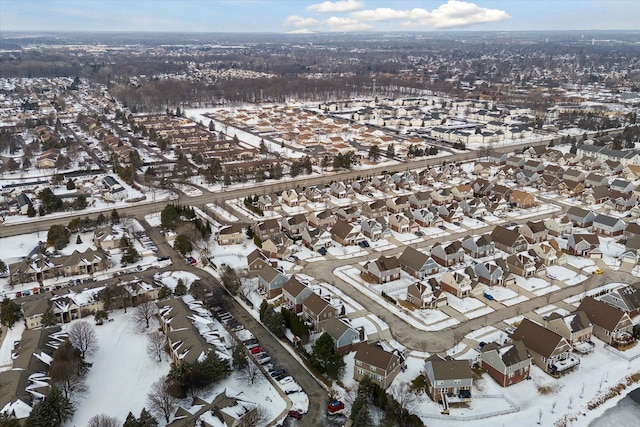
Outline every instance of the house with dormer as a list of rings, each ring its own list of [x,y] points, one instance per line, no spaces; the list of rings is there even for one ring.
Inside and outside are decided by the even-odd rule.
[[[429,256],[411,246],[406,246],[403,252],[398,259],[401,269],[411,275],[419,279],[423,279],[430,275],[438,273],[440,268],[438,263],[437,263]]]
[[[521,252],[527,250],[528,244],[527,240],[517,231],[499,225],[495,227],[491,234],[491,236],[496,248],[510,254]]]
[[[252,229],[255,235],[263,241],[268,240],[266,239],[281,237],[282,233],[280,225],[276,219],[269,219],[257,222],[252,225]]]
[[[571,234],[573,229],[573,224],[570,217],[566,214],[559,216],[555,216],[555,215],[548,219],[544,220],[544,225],[548,231],[548,234],[554,236],[559,237]]]
[[[307,247],[315,251],[316,251],[323,247],[326,248],[333,246],[333,239],[331,233],[327,229],[321,228],[309,228],[309,227],[302,231],[302,243]]]
[[[285,233],[292,239],[301,237],[303,230],[307,228],[308,224],[307,219],[304,214],[297,214],[290,217],[283,218],[280,224],[284,233]]]
[[[512,254],[506,258],[506,262],[509,272],[516,274],[523,277],[530,277],[536,275],[537,270],[536,265],[535,259],[529,255],[525,253],[520,253],[516,254]]]
[[[330,232],[333,240],[340,244],[344,246],[349,246],[358,244],[360,241],[364,241],[365,239],[364,235],[361,232],[360,226],[351,224],[342,220],[337,220],[335,224],[331,227]]]
[[[318,211],[313,211],[308,214],[307,217],[308,226],[318,228],[323,228],[327,229],[331,227],[335,223],[336,219],[331,210],[329,209]]]
[[[387,199],[386,201],[387,211],[391,214],[395,214],[407,212],[410,209],[408,197],[409,196],[404,195],[396,197]]]
[[[637,284],[628,285],[615,289],[611,290],[600,297],[599,300],[620,309],[626,313],[632,318],[640,313],[640,290]]]
[[[505,270],[493,262],[485,262],[476,264],[473,269],[477,277],[479,282],[483,283],[490,286],[503,285],[504,282]]]
[[[407,287],[407,294],[406,301],[420,309],[436,309],[448,305],[448,301],[446,295],[439,287],[434,287],[429,281],[424,282],[417,282],[412,284]]]
[[[401,213],[398,213],[389,215],[389,227],[394,231],[401,233],[408,233],[412,231],[412,229],[417,229],[417,224],[411,221],[408,217]]]
[[[347,187],[344,183],[340,181],[336,181],[336,182],[331,183],[329,188],[331,195],[339,199],[346,198],[347,196]]]
[[[419,191],[408,196],[409,205],[411,209],[420,209],[425,208],[431,205],[432,200],[429,192],[423,191]]]
[[[545,318],[544,325],[546,328],[555,332],[562,336],[573,346],[574,350],[580,353],[591,353],[594,349],[594,345],[591,340],[593,332],[593,326],[584,312],[580,311],[575,311],[572,313],[562,315],[557,312],[553,312]]]
[[[402,368],[402,360],[397,354],[383,350],[382,348],[370,344],[364,343],[359,345],[354,357],[354,371],[353,376],[354,380],[358,381],[367,376],[371,381],[379,386],[384,390],[391,384]]]
[[[363,266],[363,270],[377,283],[381,284],[400,279],[400,274],[401,268],[398,259],[394,256],[387,257],[385,256],[381,256],[374,261],[369,261]]]
[[[476,238],[472,236],[467,236],[462,240],[461,244],[464,251],[470,256],[474,258],[481,258],[493,254],[495,251],[495,245],[493,241],[489,235],[483,235]]]
[[[360,210],[358,206],[353,205],[345,207],[339,207],[335,212],[335,216],[337,220],[341,220],[345,222],[354,222],[358,221],[361,215]]]
[[[455,241],[446,245],[446,246],[438,242],[431,248],[431,256],[437,263],[443,266],[448,267],[455,265],[463,261],[464,257],[464,251],[460,242],[459,241]]]
[[[600,240],[596,234],[578,234],[574,233],[574,234],[569,235],[567,243],[567,250],[569,254],[577,256],[596,258],[600,258],[603,256],[602,252],[599,248],[600,244]]]
[[[431,227],[441,225],[444,223],[443,219],[438,216],[437,212],[434,212],[426,208],[420,209],[411,209],[410,214],[413,219],[418,225],[426,227]]]
[[[441,289],[459,298],[464,298],[470,296],[472,285],[472,281],[467,275],[458,271],[451,272],[447,271],[441,276],[439,284]]]
[[[546,240],[548,231],[542,219],[537,221],[528,221],[523,225],[521,226],[519,230],[522,236],[526,239],[529,244],[538,243]]]
[[[295,189],[292,189],[288,190],[284,190],[281,195],[282,201],[282,203],[290,207],[295,207],[299,205],[299,196]]]
[[[370,219],[374,219],[386,216],[387,212],[387,206],[385,200],[376,200],[371,202],[363,204],[361,209],[362,211],[362,215]]]
[[[489,343],[482,347],[480,354],[480,367],[486,370],[489,374],[497,383],[503,387],[507,387],[518,383],[530,377],[531,357],[522,341],[516,340],[502,346],[494,342]]]

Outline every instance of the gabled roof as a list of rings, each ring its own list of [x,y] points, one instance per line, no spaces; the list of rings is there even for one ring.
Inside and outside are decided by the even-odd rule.
[[[608,331],[613,331],[625,315],[625,312],[617,308],[588,296],[581,301],[581,302],[577,310],[585,313],[591,323],[599,326]]]
[[[394,359],[399,359],[397,355],[386,351],[376,346],[364,343],[359,346],[354,358],[354,359],[375,367],[386,371],[392,363]]]
[[[431,364],[434,376],[433,381],[444,380],[467,379],[473,379],[474,375],[472,371],[468,360],[443,359],[436,355],[430,357],[426,360],[426,364]]]
[[[331,229],[331,233],[343,239],[347,237],[352,230],[353,226],[347,222],[342,220],[337,220],[335,224],[333,225]]]
[[[519,232],[514,230],[511,230],[502,226],[498,225],[494,229],[491,234],[491,238],[495,241],[510,247],[514,246],[516,242],[521,236]]]
[[[415,271],[418,271],[422,268],[429,258],[429,256],[418,250],[410,246],[407,246],[401,255],[398,260],[401,265],[405,265]]]
[[[314,314],[318,315],[324,311],[327,307],[331,306],[329,302],[322,298],[318,294],[313,293],[303,302],[303,306],[308,307],[306,308]]]
[[[512,335],[512,339],[517,340],[521,340],[525,343],[526,347],[545,357],[550,357],[562,341],[563,337],[539,324],[535,323],[529,319],[525,318],[518,327],[516,331]]]
[[[400,264],[398,259],[394,256],[387,257],[383,255],[378,258],[378,259],[374,261],[380,272],[388,271],[399,268]]]
[[[295,298],[306,289],[308,289],[307,286],[298,281],[294,275],[283,285],[283,291],[287,292]]]

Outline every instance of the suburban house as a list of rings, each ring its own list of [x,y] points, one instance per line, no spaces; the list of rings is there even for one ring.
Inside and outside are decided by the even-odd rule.
[[[575,226],[584,228],[588,227],[592,225],[593,221],[596,217],[596,214],[590,210],[586,210],[576,206],[572,206],[568,209],[567,214]]]
[[[409,203],[408,196],[404,195],[392,198],[386,200],[386,204],[388,212],[392,214],[396,214],[401,213],[408,211],[410,207]]]
[[[424,369],[427,391],[431,398],[436,402],[442,402],[447,409],[450,403],[455,403],[470,402],[472,397],[472,391],[474,375],[468,360],[455,360],[451,358],[445,359],[435,354],[426,359]]]
[[[528,277],[533,276],[537,273],[536,262],[534,258],[525,253],[520,253],[511,255],[506,258],[506,262],[509,272],[516,274],[523,277]]]
[[[9,276],[11,284],[33,282],[38,282],[42,284],[43,280],[61,276],[67,277],[77,275],[92,275],[98,272],[103,271],[111,267],[111,259],[109,253],[101,249],[94,250],[87,248],[83,253],[76,250],[70,255],[55,257],[51,257],[41,254],[37,254],[30,257],[26,257],[20,261],[9,265]]]
[[[266,267],[266,266],[270,266],[269,260],[260,249],[256,249],[247,255],[247,266],[249,273],[255,276],[255,272],[259,271]]]
[[[385,216],[387,213],[387,206],[384,200],[375,200],[375,201],[368,203],[363,204],[362,209],[362,215],[368,218],[373,219]]]
[[[568,253],[573,255],[594,258],[602,258],[603,255],[599,248],[600,241],[597,235],[593,234],[575,234],[575,233],[568,236],[567,249]]]
[[[98,294],[99,290],[93,289],[89,289],[78,292],[73,291],[67,288],[52,294],[47,294],[42,298],[25,302],[22,307],[26,329],[32,329],[37,328],[42,326],[41,321],[45,311],[50,310],[56,318],[57,323],[68,323],[74,320],[94,315],[96,311],[103,309],[103,303]]]
[[[513,254],[527,250],[528,244],[527,240],[516,230],[512,230],[498,224],[491,233],[491,238],[495,244],[496,248],[509,254]]]
[[[291,255],[294,248],[293,241],[288,237],[284,235],[279,236],[270,238],[262,242],[261,249],[264,254],[272,258],[283,259]]]
[[[241,224],[236,223],[220,228],[218,232],[217,241],[219,245],[226,245],[241,244],[243,240],[243,228]]]
[[[558,237],[566,235],[571,234],[573,228],[573,224],[569,215],[566,214],[561,216],[554,216],[544,221],[544,224],[548,231],[548,234]]]
[[[533,195],[527,192],[519,190],[513,190],[511,194],[509,199],[510,203],[514,204],[516,207],[526,209],[534,207],[538,205],[538,203]]]
[[[445,246],[444,246],[438,242],[432,247],[431,251],[431,255],[434,260],[439,264],[443,266],[448,267],[459,263],[463,261],[464,257],[464,251],[460,242],[459,241],[455,241]]]
[[[337,351],[341,354],[346,354],[353,350],[353,345],[361,341],[361,337],[360,332],[348,325],[343,319],[339,319],[334,317],[331,317],[322,323],[321,327],[321,331],[329,334],[332,338],[336,346]]]
[[[448,271],[444,273],[440,279],[440,285],[441,289],[459,298],[464,298],[470,295],[471,289],[471,279],[466,275],[458,271],[450,272]]]
[[[536,244],[530,247],[529,254],[533,255],[543,262],[546,265],[563,265],[567,263],[567,255],[559,246],[556,240],[552,239],[549,241]]]
[[[419,279],[422,279],[429,275],[438,273],[440,267],[432,258],[411,246],[406,246],[405,249],[398,259],[400,265],[402,269],[411,275]]]
[[[362,235],[360,227],[351,224],[343,220],[337,220],[335,224],[331,228],[330,232],[333,240],[344,246],[356,245],[361,241],[365,240],[364,236]]]
[[[407,287],[407,294],[406,301],[421,309],[435,309],[447,305],[448,301],[445,293],[438,287],[434,288],[429,280],[428,282],[417,282],[412,284]]]
[[[504,284],[505,275],[507,274],[504,269],[493,262],[486,262],[482,263],[479,263],[474,266],[474,272],[476,275],[479,282],[489,285],[489,286],[502,285]]]
[[[267,293],[267,298],[272,298],[280,294],[282,288],[288,279],[283,273],[270,266],[265,266],[263,269],[257,272],[258,284],[259,288]]]
[[[433,212],[427,208],[421,208],[419,209],[413,209],[410,211],[410,215],[417,224],[425,227],[438,226],[443,224],[443,219],[439,217],[438,212]]]
[[[542,242],[542,241],[546,240],[548,231],[543,221],[527,221],[524,225],[520,227],[520,232],[527,241],[530,244]]]
[[[322,323],[332,317],[338,317],[339,313],[338,309],[332,305],[328,300],[315,293],[311,293],[302,304],[302,314],[314,330],[319,330]]]
[[[494,342],[489,343],[482,347],[480,357],[480,364],[481,368],[485,369],[496,382],[503,387],[507,387],[511,385],[516,384],[528,378],[530,374],[531,358],[523,342],[515,339],[512,343],[501,346]]]
[[[361,231],[363,235],[367,237],[373,241],[379,240],[382,236],[384,229],[383,225],[376,219],[368,218],[363,218],[360,222]]]
[[[401,369],[402,362],[399,356],[395,354],[373,345],[363,343],[359,345],[354,358],[354,380],[359,381],[365,377],[369,377],[371,381],[379,385],[382,389],[386,389],[393,381]]]
[[[268,219],[268,220],[257,222],[252,225],[252,229],[255,235],[262,241],[264,241],[271,238],[278,237],[282,234],[280,225],[276,219]]]
[[[389,219],[389,228],[399,233],[408,233],[412,231],[412,229],[416,229],[417,225],[416,223],[410,220],[407,216],[402,213],[396,213],[394,214],[390,214]]]
[[[333,246],[333,239],[331,233],[327,229],[321,228],[305,228],[302,233],[302,243],[307,247],[315,251],[316,251],[323,247],[327,248],[328,247]]]
[[[599,214],[594,218],[592,226],[593,232],[605,236],[616,236],[620,235],[625,231],[626,225],[624,221],[618,218],[617,218],[602,214]]]
[[[512,340],[519,340],[523,341],[536,366],[551,375],[555,376],[567,373],[579,366],[580,362],[579,358],[571,352],[572,347],[566,339],[557,333],[548,329],[543,326],[525,318],[511,336]]]
[[[167,299],[157,302],[158,312],[158,317],[161,327],[167,338],[167,343],[171,358],[174,364],[179,365],[186,362],[190,363],[194,363],[213,348],[202,337],[198,331],[192,324],[190,319],[192,312],[182,299],[177,298],[175,299]]]
[[[633,324],[631,319],[628,314],[621,310],[608,304],[587,296],[581,302],[577,310],[583,311],[593,326],[593,334],[601,340],[610,345],[617,346],[625,346],[634,341],[632,334]]]
[[[623,233],[625,237],[630,238],[636,238],[640,237],[640,225],[636,222],[630,222],[625,229]]]
[[[431,200],[430,193],[425,191],[419,191],[408,196],[409,204],[411,209],[420,209],[425,208],[431,205]],[[364,212],[364,206],[363,209]]]
[[[299,197],[295,189],[290,189],[292,190],[284,190],[281,195],[282,201],[282,203],[288,206],[293,207],[298,206],[299,202]]]
[[[358,220],[360,216],[360,211],[358,207],[354,205],[350,205],[352,206],[338,208],[335,213],[336,219],[349,223],[349,222],[353,222]]]
[[[308,225],[312,227],[320,228],[324,228],[328,229],[335,223],[336,219],[331,210],[327,209],[319,212],[312,211],[307,217]]]
[[[283,306],[299,314],[302,310],[302,304],[312,292],[311,288],[301,282],[293,275],[282,287]]]
[[[400,272],[401,270],[399,260],[394,256],[387,257],[382,255],[376,260],[367,262],[363,268],[366,273],[379,284],[381,284],[400,279]]]
[[[548,329],[553,331],[564,337],[573,347],[577,351],[581,353],[588,353],[594,350],[594,345],[591,341],[593,330],[593,326],[584,312],[580,311],[577,311],[563,316],[556,312],[551,313],[546,319],[544,326]]]
[[[640,313],[640,291],[637,284],[629,285],[611,290],[600,297],[599,300],[615,307],[629,314],[630,317],[633,317]]]
[[[481,258],[493,254],[495,251],[495,245],[493,241],[489,235],[483,235],[475,239],[473,236],[468,236],[463,239],[461,244],[464,251],[470,256],[474,258]]]
[[[93,240],[95,247],[107,250],[116,249],[120,247],[120,243],[121,239],[125,236],[125,232],[124,228],[120,227],[112,226],[107,226],[96,229],[94,232]]]
[[[281,225],[282,229],[288,236],[292,238],[296,238],[301,236],[304,229],[307,228],[308,224],[306,217],[302,214],[297,214],[291,217],[285,218],[281,221]]]

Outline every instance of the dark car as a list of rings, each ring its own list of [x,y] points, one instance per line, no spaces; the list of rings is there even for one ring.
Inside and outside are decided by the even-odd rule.
[[[290,410],[288,413],[289,416],[296,419],[300,419],[302,418],[302,414],[298,411],[294,410]]]
[[[270,373],[271,377],[275,377],[274,378],[279,376],[285,374],[285,371],[282,369],[276,369]]]
[[[413,233],[415,234],[415,235],[419,237],[424,236],[424,232],[420,231],[417,231]]]
[[[443,230],[446,230],[446,227],[443,225],[440,225],[437,227]]]
[[[460,226],[460,222],[455,221],[452,223],[456,226]]]
[[[322,248],[318,249],[318,253],[319,253],[324,256],[325,255],[327,254],[327,249],[324,247],[320,247]]]

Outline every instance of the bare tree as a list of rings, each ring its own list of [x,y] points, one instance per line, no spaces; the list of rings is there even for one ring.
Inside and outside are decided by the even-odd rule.
[[[401,408],[406,410],[412,412],[413,408],[418,400],[418,396],[412,391],[410,385],[406,382],[401,382],[393,385],[389,390],[389,394],[397,401]]]
[[[178,404],[178,399],[173,396],[169,393],[169,384],[164,378],[160,378],[152,384],[150,391],[147,396],[147,402],[151,411],[159,415],[164,417],[166,422],[168,423],[171,416],[176,409]]]
[[[81,321],[71,325],[68,331],[68,338],[72,345],[80,351],[80,355],[84,359],[85,355],[90,354],[97,350],[98,344],[94,328],[88,321]]]
[[[162,357],[165,350],[166,345],[167,341],[166,336],[160,331],[153,331],[147,335],[147,350],[148,354],[156,358],[158,362],[162,362]]]
[[[261,372],[258,366],[253,362],[249,361],[246,367],[241,371],[239,373],[238,377],[244,382],[248,384],[253,385],[260,382],[263,377]]]
[[[135,307],[134,311],[133,318],[136,323],[141,329],[145,329],[149,328],[149,322],[152,317],[155,316],[158,310],[156,304],[152,301],[148,300],[144,300]]]
[[[105,414],[99,414],[92,417],[88,422],[87,427],[120,427],[121,425],[120,421],[116,418]]]
[[[243,419],[243,421],[247,427],[256,427],[266,425],[266,423],[269,419],[270,413],[267,408],[261,405],[256,405],[254,414],[248,415],[246,420]]]
[[[74,395],[83,393],[86,389],[86,385],[84,381],[85,365],[80,356],[80,351],[72,346],[69,341],[65,341],[53,354],[53,359],[50,366],[49,373],[52,383],[60,389],[66,398],[71,399]]]

